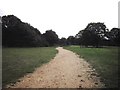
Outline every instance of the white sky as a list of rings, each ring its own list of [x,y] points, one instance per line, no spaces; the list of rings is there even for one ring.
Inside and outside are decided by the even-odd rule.
[[[120,0],[0,0],[0,16],[6,15],[10,15],[12,14],[18,17],[19,18],[24,22],[30,23],[34,27],[39,29],[41,33],[43,33],[47,30],[51,29],[56,32],[59,36],[59,38],[64,37],[66,37],[67,39],[68,36],[77,34],[78,32],[86,27],[88,23],[93,22],[104,22],[107,27],[108,28],[110,29],[114,27],[118,27],[118,1]]]

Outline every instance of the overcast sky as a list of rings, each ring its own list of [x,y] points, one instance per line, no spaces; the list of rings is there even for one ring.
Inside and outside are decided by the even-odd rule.
[[[56,32],[59,36],[59,38],[64,37],[66,37],[67,39],[68,36],[77,34],[78,32],[86,27],[88,23],[93,22],[104,22],[108,29],[110,29],[114,27],[118,27],[118,1],[120,0],[0,0],[0,14],[1,16],[6,15],[10,15],[12,14],[16,16],[22,20],[24,22],[30,23],[34,27],[39,29],[41,33],[43,33],[47,30],[51,29]]]

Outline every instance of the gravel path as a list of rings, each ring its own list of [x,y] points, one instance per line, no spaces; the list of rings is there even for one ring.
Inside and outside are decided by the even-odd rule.
[[[104,84],[100,82],[100,78],[98,74],[96,73],[94,69],[91,68],[90,64],[83,59],[81,58],[79,58],[79,56],[72,52],[68,50],[63,49],[62,47],[57,47],[58,53],[55,58],[48,63],[36,69],[33,73],[26,75],[22,78],[21,78],[19,82],[18,82],[13,86],[9,86],[7,87],[16,88],[103,88],[104,86]]]

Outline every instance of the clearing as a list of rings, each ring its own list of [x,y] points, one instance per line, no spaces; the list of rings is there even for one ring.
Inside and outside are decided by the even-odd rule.
[[[64,49],[61,47],[57,47],[58,53],[55,58],[50,61],[49,63],[45,64],[42,66],[36,69],[34,72],[24,76],[24,77],[19,79],[19,82],[16,82],[16,84],[12,86],[8,85],[7,87],[14,88],[103,88],[104,86],[104,85],[101,81],[100,83],[100,78],[99,76],[88,62],[87,62],[71,51]]]

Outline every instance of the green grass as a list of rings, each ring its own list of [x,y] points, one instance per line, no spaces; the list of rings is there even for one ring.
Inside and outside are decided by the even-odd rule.
[[[54,47],[42,47],[40,48],[3,48],[2,55],[3,53],[2,60],[2,74],[3,78],[2,78],[3,80],[2,81],[3,87],[8,84],[12,82],[13,83],[15,83],[18,79],[19,78],[25,75],[25,74],[33,72],[35,68],[41,66],[43,64],[48,62],[56,55],[57,51]]]
[[[118,48],[116,47],[117,48],[113,47],[99,48],[80,48],[80,46],[68,46],[64,47],[64,48],[72,51],[76,53],[82,57],[87,61],[94,67],[101,77],[101,80],[105,83],[106,87],[110,88],[114,88],[118,87]]]

